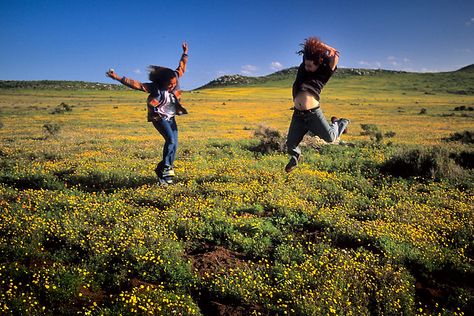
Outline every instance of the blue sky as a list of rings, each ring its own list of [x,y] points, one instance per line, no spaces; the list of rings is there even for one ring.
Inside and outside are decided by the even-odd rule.
[[[265,75],[281,69],[299,65],[300,57],[295,53],[304,39],[310,36],[317,36],[341,52],[340,67],[393,69],[419,72],[450,71],[474,63],[474,0],[347,1],[262,0],[183,1],[124,1],[120,0],[106,1],[0,0],[0,80],[73,80],[113,82],[104,76],[105,71],[112,66],[119,74],[147,82],[146,66],[153,64],[176,68],[179,59],[182,40],[189,43],[189,56],[188,71],[180,82],[183,89],[195,88],[224,74]]]

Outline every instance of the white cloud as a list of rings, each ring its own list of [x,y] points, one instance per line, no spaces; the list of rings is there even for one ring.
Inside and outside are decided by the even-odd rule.
[[[421,67],[421,72],[439,72],[439,71],[438,69],[430,68],[423,67],[422,69]]]
[[[275,71],[281,70],[283,67],[284,66],[280,63],[281,62],[275,61],[271,63],[270,68]]]
[[[256,66],[252,65],[245,65],[241,67],[241,73],[244,75],[250,76],[254,75],[258,68]]]
[[[474,17],[472,17],[466,22],[464,23],[468,26],[470,26],[472,24],[474,24]]]
[[[472,50],[468,48],[464,48],[460,49],[461,48],[457,48],[453,50],[457,53],[471,53],[472,51]]]
[[[135,69],[133,72],[136,74],[140,74],[143,72],[139,69]]]
[[[382,64],[380,62],[376,61],[373,62],[369,61],[362,60],[358,62],[358,64],[364,67],[375,68],[381,68]]]
[[[392,69],[403,70],[407,69],[412,66],[411,65],[411,61],[409,58],[403,57],[399,57],[392,55],[388,55],[385,60],[380,61],[374,60],[375,61],[366,60],[362,60],[358,61],[358,64],[363,68],[369,68],[388,69]]]
[[[388,62],[389,65],[394,66],[398,66],[399,64],[396,57],[392,56],[388,56],[387,58]]]

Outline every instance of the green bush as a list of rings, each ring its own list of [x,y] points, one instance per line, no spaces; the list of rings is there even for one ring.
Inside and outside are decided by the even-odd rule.
[[[55,107],[51,113],[52,114],[61,114],[65,112],[71,112],[73,107],[63,102],[62,103]]]
[[[381,143],[383,139],[383,134],[375,124],[361,124],[361,127],[363,131],[361,133],[362,136],[369,136],[371,140],[371,141],[375,141],[377,143]]]
[[[59,132],[61,128],[61,127],[59,124],[55,123],[47,123],[43,125],[44,130],[46,134],[46,136],[44,137],[48,138],[52,136],[56,136]]]
[[[447,142],[452,141],[456,141],[467,144],[473,144],[474,142],[474,132],[472,131],[465,131],[461,132],[457,132],[452,134],[447,138],[442,139]]]
[[[400,152],[390,159],[385,162],[381,167],[381,172],[384,173],[399,177],[407,178],[412,177],[420,177],[430,179],[453,179],[463,175],[463,169],[455,163],[455,162],[450,156],[448,151],[439,147],[433,147],[435,148],[405,150]]]

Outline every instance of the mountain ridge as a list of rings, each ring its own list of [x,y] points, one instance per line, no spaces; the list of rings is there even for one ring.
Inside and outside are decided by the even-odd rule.
[[[459,94],[474,94],[474,64],[471,64],[454,71],[430,73],[420,73],[392,70],[376,69],[354,68],[338,68],[334,76],[334,80],[355,80],[359,82],[372,78],[379,77],[385,80],[394,80],[395,83],[412,80],[415,83],[424,83],[431,86],[433,90]],[[291,67],[263,76],[245,76],[237,74],[221,76],[193,90],[197,90],[228,87],[240,87],[261,85],[279,87],[291,87],[297,72],[297,67]],[[69,90],[127,90],[128,88],[119,84],[79,81],[55,80],[0,80],[0,89]],[[408,83],[408,89],[413,89]]]
[[[397,90],[403,93],[410,91],[419,91],[426,94],[446,93],[451,94],[474,95],[474,64],[449,72],[424,73],[410,72],[393,70],[354,68],[338,68],[331,81],[331,85],[339,86],[345,89],[353,89],[379,91]],[[237,75],[228,75],[220,77],[194,90],[199,90],[230,87],[257,87],[290,88],[294,81],[297,71],[297,67],[292,67],[264,76],[256,77],[252,77]]]
[[[0,89],[31,89],[44,90],[48,89],[55,90],[124,90],[128,88],[118,84],[113,84],[94,82],[79,81],[59,80],[0,80]]]
[[[296,75],[298,67],[291,67],[263,76],[245,76],[237,74],[231,75],[225,75],[213,80],[202,86],[195,89],[196,90],[219,87],[220,86],[242,85],[262,83],[270,81],[278,81],[290,79],[294,79]],[[407,73],[403,71],[376,69],[352,68],[338,68],[335,74],[335,77],[348,76],[352,75],[357,76],[372,75],[382,73]]]

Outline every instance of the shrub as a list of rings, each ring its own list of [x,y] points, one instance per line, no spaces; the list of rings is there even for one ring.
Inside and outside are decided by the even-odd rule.
[[[371,140],[376,142],[377,143],[381,143],[383,139],[383,135],[382,133],[375,124],[361,124],[361,127],[363,131],[362,130],[361,135],[365,136],[369,136]]]
[[[417,149],[402,151],[384,163],[381,167],[381,172],[404,178],[413,177],[420,177],[432,179],[455,178],[464,172],[461,167],[457,165],[453,159],[451,159],[448,151],[438,147],[435,147],[430,149]]]
[[[395,132],[391,131],[387,132],[383,135],[388,138],[393,138],[396,134]]]
[[[261,141],[257,146],[253,147],[254,151],[266,154],[276,151],[284,151],[285,145],[285,139],[278,130],[273,128],[264,126],[265,125],[260,125],[254,133],[255,137]]]
[[[43,125],[44,130],[46,134],[46,138],[57,135],[59,132],[61,128],[62,127],[58,124],[54,123],[47,123]]]
[[[448,138],[444,138],[443,140],[448,142],[451,141],[458,141],[463,143],[470,144],[474,143],[474,137],[473,139],[474,133],[470,131],[464,131],[462,132],[457,132],[453,134],[451,134]]]
[[[474,107],[458,106],[459,107],[455,107],[454,110],[455,111],[473,111],[474,109]]]
[[[427,109],[426,108],[422,108],[419,113],[420,115],[427,114]]]
[[[470,151],[464,151],[460,152],[451,154],[451,156],[450,157],[454,159],[457,164],[466,169],[473,169],[474,167],[474,152]]]
[[[52,114],[60,114],[65,112],[69,112],[72,111],[72,106],[69,105],[63,102],[62,103],[55,107],[51,113]]]

